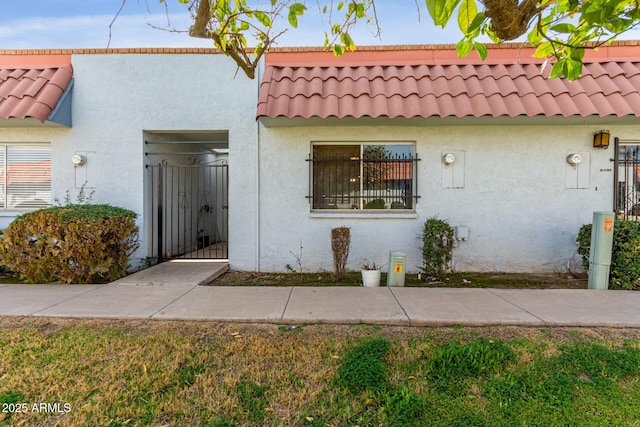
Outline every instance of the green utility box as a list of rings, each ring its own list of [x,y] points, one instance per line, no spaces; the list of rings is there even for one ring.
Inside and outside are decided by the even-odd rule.
[[[608,289],[609,278],[612,254],[614,218],[614,212],[594,212],[590,248],[588,279],[588,289],[599,289],[603,290]]]
[[[406,254],[400,251],[390,251],[389,256],[389,269],[387,277],[387,286],[392,287],[405,287]]]

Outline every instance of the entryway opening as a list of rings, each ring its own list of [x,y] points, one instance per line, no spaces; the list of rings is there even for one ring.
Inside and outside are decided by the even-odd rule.
[[[228,131],[145,131],[144,136],[146,183],[145,219],[149,257],[158,262],[175,259],[209,259],[228,260]]]

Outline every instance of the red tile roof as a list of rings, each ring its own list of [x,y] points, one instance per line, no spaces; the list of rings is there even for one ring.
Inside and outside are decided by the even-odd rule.
[[[339,58],[321,50],[277,51],[268,54],[258,102],[257,117],[276,118],[380,117],[397,118],[494,117],[539,116],[546,117],[631,116],[640,117],[640,41],[619,43],[586,53],[582,78],[572,82],[562,79],[548,79],[551,64],[543,67],[544,60],[532,58],[533,49],[511,44],[490,47],[488,58],[483,62],[474,54],[459,60],[453,46],[404,46],[394,50],[373,48],[346,54]]]
[[[16,118],[21,119],[34,118],[44,123],[54,109],[71,80],[73,75],[70,55],[1,55],[0,60],[0,118],[5,119]]]

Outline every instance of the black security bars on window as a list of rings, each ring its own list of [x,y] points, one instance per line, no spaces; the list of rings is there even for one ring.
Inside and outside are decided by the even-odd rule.
[[[307,197],[312,202],[312,209],[399,209],[412,210],[419,197],[417,193],[417,163],[420,159],[415,154],[391,154],[385,151],[383,146],[365,146],[361,153],[359,146],[317,146],[307,160],[310,164],[310,193]]]

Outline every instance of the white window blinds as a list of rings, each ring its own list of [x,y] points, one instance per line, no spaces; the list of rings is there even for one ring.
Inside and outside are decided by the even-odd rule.
[[[11,209],[35,209],[51,206],[51,154],[50,144],[0,144],[0,208]]]

